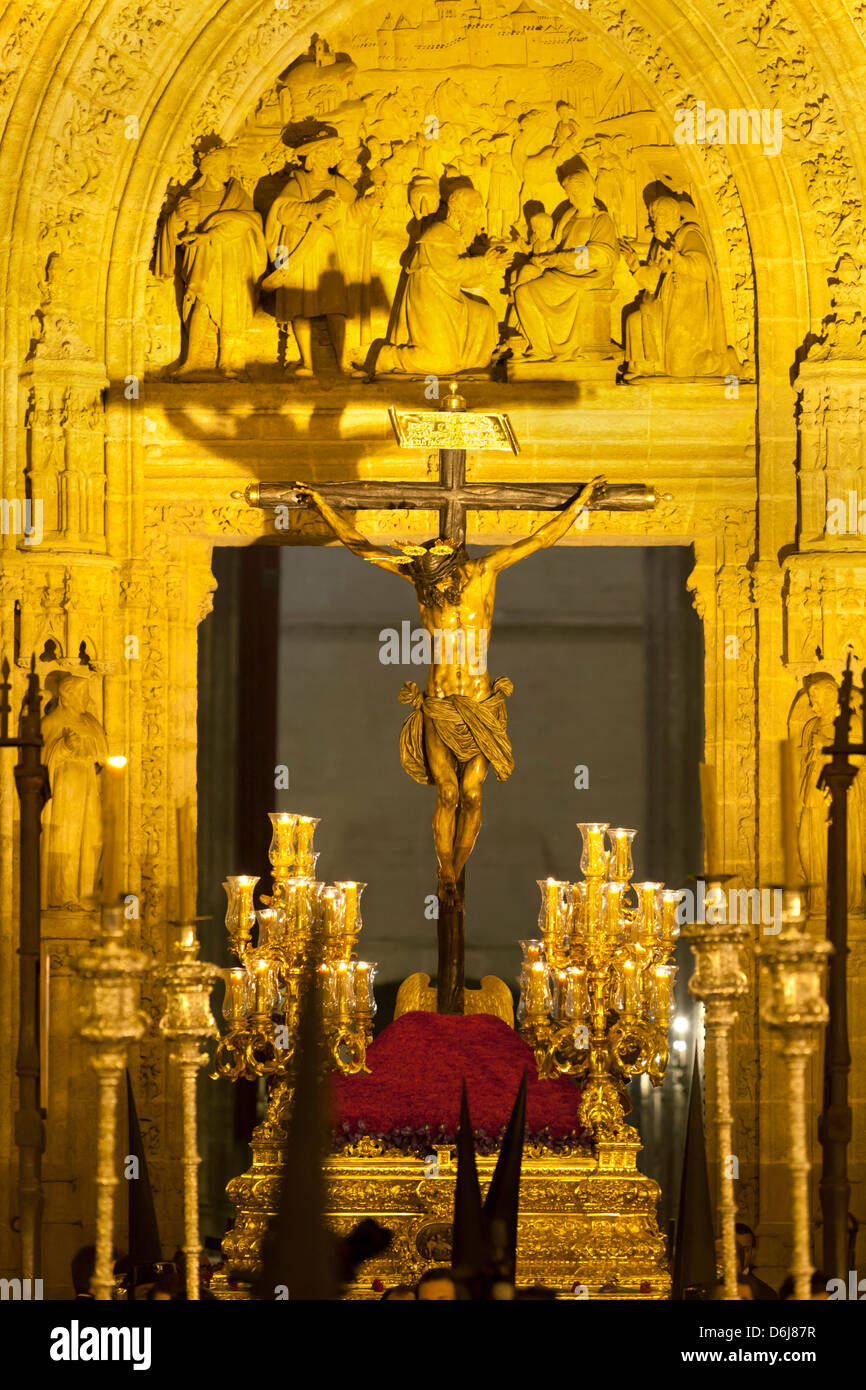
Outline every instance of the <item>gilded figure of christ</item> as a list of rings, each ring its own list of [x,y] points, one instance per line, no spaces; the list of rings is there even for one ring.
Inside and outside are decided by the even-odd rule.
[[[459,878],[476,842],[482,819],[482,787],[490,767],[500,782],[508,778],[515,765],[507,732],[506,699],[512,692],[512,682],[503,676],[491,682],[485,659],[493,620],[497,578],[502,571],[564,538],[603,482],[595,477],[565,507],[523,539],[472,559],[463,544],[453,545],[440,540],[425,542],[421,556],[397,555],[373,544],[308,484],[292,484],[296,491],[309,499],[337,539],[359,557],[409,581],[415,588],[421,621],[430,638],[432,660],[425,691],[408,681],[400,691],[400,701],[413,706],[400,735],[400,759],[406,772],[418,782],[436,786],[433,833],[438,865],[438,897],[444,905],[457,902]]]

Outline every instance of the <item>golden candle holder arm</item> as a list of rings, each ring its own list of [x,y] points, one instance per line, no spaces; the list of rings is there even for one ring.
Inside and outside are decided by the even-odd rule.
[[[791,1176],[794,1244],[791,1268],[794,1279],[794,1297],[798,1300],[810,1300],[812,1272],[809,1200],[810,1159],[808,1145],[808,1108],[807,1069],[830,1015],[825,995],[827,963],[833,947],[827,940],[810,938],[803,888],[789,888],[782,891],[782,927],[777,935],[754,947],[761,971],[760,1011],[763,1021],[781,1037],[783,1054],[788,1064],[788,1108],[791,1142],[788,1165]]]
[[[149,963],[145,954],[124,946],[125,927],[122,907],[102,906],[100,938],[79,958],[77,973],[87,984],[88,1012],[79,1033],[93,1048],[90,1064],[98,1077],[97,1142],[97,1226],[95,1267],[90,1286],[95,1300],[110,1301],[114,1286],[114,1200],[119,1181],[117,1158],[117,1117],[120,1087],[127,1062],[128,1046],[144,1037],[149,1019],[139,1006],[139,987]]]

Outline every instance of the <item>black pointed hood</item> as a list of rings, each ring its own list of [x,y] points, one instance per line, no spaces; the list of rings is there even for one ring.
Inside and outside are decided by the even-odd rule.
[[[493,1176],[484,1204],[484,1213],[488,1224],[497,1280],[513,1283],[515,1277],[521,1167],[526,1123],[527,1075],[525,1070],[502,1143]]]
[[[717,1283],[712,1207],[704,1135],[701,1079],[696,1045],[695,1050],[683,1160],[672,1276],[672,1299],[682,1299],[685,1288],[712,1287]]]

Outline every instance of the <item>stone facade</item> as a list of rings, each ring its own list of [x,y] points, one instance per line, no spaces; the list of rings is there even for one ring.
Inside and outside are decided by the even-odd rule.
[[[488,456],[474,461],[476,479],[582,481],[589,469],[616,481],[651,481],[671,496],[650,514],[594,517],[573,543],[693,545],[692,588],[706,638],[705,759],[718,769],[725,865],[744,887],[780,879],[779,742],[806,676],[840,674],[850,642],[862,659],[866,554],[861,530],[829,525],[833,500],[866,496],[861,429],[866,363],[858,286],[864,275],[862,80],[866,19],[853,0],[819,10],[798,0],[644,0],[595,0],[587,10],[553,0],[528,18],[487,0],[444,8],[406,1],[406,25],[388,29],[384,5],[321,7],[306,0],[21,0],[0,15],[0,292],[3,498],[42,497],[44,535],[37,545],[8,528],[0,538],[0,651],[14,661],[14,701],[33,653],[41,670],[84,673],[110,746],[130,756],[129,888],[142,896],[136,943],[161,959],[176,885],[173,805],[195,795],[196,627],[210,606],[212,547],[272,540],[321,544],[326,534],[305,515],[280,536],[233,494],[257,478],[418,478],[421,464],[390,441],[385,405],[420,403],[418,383],[286,380],[274,312],[259,304],[244,347],[250,380],[173,380],[166,371],[182,349],[181,316],[170,286],[154,273],[155,239],[207,146],[231,145],[238,186],[265,215],[285,174],[279,130],[322,113],[351,127],[358,99],[374,91],[380,142],[398,139],[403,107],[382,105],[387,88],[426,99],[415,54],[445,48],[460,80],[430,113],[444,123],[464,101],[468,168],[476,141],[523,130],[484,54],[494,52],[520,108],[565,102],[596,175],[606,170],[625,234],[648,241],[642,193],[655,182],[686,197],[712,253],[724,331],[742,366],[732,379],[637,382],[527,379],[473,382],[470,404],[508,410],[524,449],[504,470]],[[44,919],[54,978],[46,1175],[52,1239],[47,1292],[63,1290],[68,1257],[91,1229],[87,1124],[95,1089],[74,1034],[74,958],[98,928],[95,914],[52,907]],[[752,1009],[744,1009],[736,1040],[740,1212],[761,1230],[763,1265],[784,1268],[790,1224],[784,1164],[783,1075]],[[9,759],[3,759],[0,822],[3,942],[0,977],[0,1153],[3,1166],[0,1272],[14,1272],[15,950],[14,800]],[[179,1142],[163,1045],[147,1041],[134,1062],[141,1118],[169,1244],[180,1233],[169,1167]],[[676,144],[677,109],[737,111],[757,103],[782,117],[784,138],[777,154],[752,143]],[[470,541],[513,538],[539,518],[492,512],[470,518]],[[375,327],[370,275],[351,304],[349,346],[362,350]],[[401,513],[368,514],[364,529],[385,541],[424,528]],[[852,917],[851,999],[864,979],[863,917]],[[865,1153],[866,1098],[854,1079],[854,1143]],[[855,1078],[866,1060],[861,1010],[851,1012]],[[625,178],[603,156],[610,133],[625,135]],[[863,1158],[852,1170],[856,1213],[862,1216]],[[544,92],[533,83],[539,71],[555,73]],[[370,253],[387,252],[387,227]]]

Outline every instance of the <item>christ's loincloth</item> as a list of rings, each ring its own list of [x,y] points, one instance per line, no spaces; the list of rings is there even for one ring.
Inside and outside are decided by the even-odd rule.
[[[434,781],[426,756],[424,737],[424,720],[429,719],[437,734],[462,765],[480,754],[489,762],[498,780],[505,781],[514,769],[512,749],[506,730],[506,713],[505,698],[512,693],[513,685],[509,679],[500,677],[493,684],[492,693],[481,702],[455,694],[442,697],[430,697],[423,694],[414,682],[407,682],[400,691],[400,702],[414,705],[413,711],[402,727],[400,738],[401,765],[414,780],[427,785]]]

